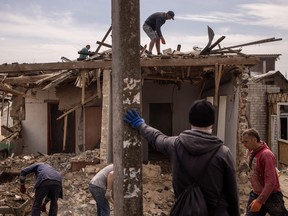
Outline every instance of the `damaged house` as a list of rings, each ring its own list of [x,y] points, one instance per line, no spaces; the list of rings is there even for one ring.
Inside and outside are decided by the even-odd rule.
[[[76,153],[99,148],[101,159],[106,160],[112,155],[111,126],[113,120],[111,116],[111,109],[113,86],[111,85],[112,63],[111,48],[101,53],[97,51],[86,61],[71,61],[63,57],[63,62],[53,63],[25,64],[4,64],[0,66],[0,75],[1,79],[0,90],[5,94],[13,95],[11,99],[12,105],[9,111],[14,124],[10,129],[9,135],[1,141],[13,145],[12,151],[18,154],[25,153],[37,153],[50,154],[63,152],[68,153]],[[183,121],[193,100],[204,98],[209,100],[215,105],[217,112],[217,119],[213,129],[214,133],[218,135],[230,149],[238,165],[245,162],[245,151],[242,147],[240,137],[241,132],[249,126],[247,118],[247,96],[249,91],[247,86],[250,76],[250,68],[258,64],[260,60],[258,56],[243,54],[238,47],[280,40],[273,38],[235,46],[221,48],[219,44],[225,37],[223,36],[213,43],[214,31],[208,27],[209,42],[206,47],[199,51],[181,52],[180,47],[176,50],[165,50],[163,56],[147,57],[145,46],[140,49],[141,79],[142,90],[141,95],[141,103],[142,115],[147,123],[159,129],[168,135],[176,135],[190,127],[189,122]],[[143,140],[143,161],[164,157],[148,147]],[[102,42],[96,42],[101,46],[112,47]]]
[[[251,68],[251,77],[247,83],[248,91],[247,99],[248,103],[246,111],[249,126],[257,128],[263,140],[267,142],[267,143],[274,153],[278,162],[278,168],[282,170],[288,165],[288,133],[287,129],[288,123],[287,124],[288,108],[288,81],[284,75],[279,71],[275,71],[275,62],[279,57],[279,55],[257,55],[261,59],[260,63]]]

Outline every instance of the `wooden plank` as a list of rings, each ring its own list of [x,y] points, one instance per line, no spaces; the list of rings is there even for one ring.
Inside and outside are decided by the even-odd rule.
[[[98,69],[97,74],[97,93],[99,96],[100,98],[102,96],[101,87],[101,69]]]
[[[62,118],[72,112],[76,110],[81,107],[82,107],[82,103],[78,104],[72,108],[70,109],[66,112],[56,119],[57,120],[61,119]],[[84,105],[89,102],[91,101],[99,95],[97,93],[88,98],[87,99],[84,103],[83,105]]]
[[[221,37],[209,47],[206,51],[207,52],[209,52],[221,42],[225,39],[225,36],[223,36]]]
[[[108,68],[112,67],[112,61],[102,60],[97,60],[93,61],[85,61],[65,62],[45,63],[36,63],[26,64],[28,63],[20,64],[13,64],[1,65],[0,68],[0,73],[30,73],[34,71],[55,71],[62,70],[83,69],[87,69],[104,68],[108,67]]]
[[[64,73],[67,73],[67,70],[64,70],[64,72],[55,73],[49,74],[45,74],[47,75],[42,78],[41,77],[41,74],[40,77],[41,79],[40,79],[35,81],[35,84],[39,85],[44,82],[49,80],[52,79],[52,81],[56,79]],[[28,75],[27,77],[29,77]]]
[[[112,48],[112,45],[102,42],[98,41],[96,43],[102,46],[109,47],[107,48]]]
[[[233,48],[246,46],[259,44],[264,43],[272,42],[282,40],[282,38],[277,39],[276,40],[274,36],[273,38],[269,38],[261,40],[251,42],[237,45],[228,47],[224,47],[221,49],[215,50],[213,51],[217,51],[224,50],[229,48],[231,49]]]
[[[70,71],[68,72],[64,74],[63,74],[54,80],[44,87],[43,86],[42,90],[45,90],[52,87],[57,85],[64,81],[68,78],[72,76],[72,71]]]
[[[108,36],[112,29],[112,27],[111,25],[103,38],[101,42],[104,42]],[[100,43],[95,52],[96,53],[98,53],[101,47],[101,45]]]
[[[43,79],[47,80],[48,79],[54,76],[53,74],[42,74],[38,75],[34,75],[28,76],[30,75],[25,76],[13,77],[6,77],[5,80],[1,81],[4,83],[11,84],[17,84],[17,85],[30,83],[34,83]]]
[[[181,59],[151,59],[149,60],[145,59],[141,59],[141,67],[160,67],[183,66],[196,66],[200,67],[213,66],[218,63],[218,64],[229,65],[254,65],[258,63],[259,62],[259,58],[252,56],[247,57],[237,56],[231,56],[227,57],[214,57],[204,58],[206,57],[201,58]]]
[[[3,91],[8,92],[6,93],[11,93],[11,94],[23,97],[25,97],[33,99],[38,100],[36,97],[29,95],[26,94],[22,92],[12,89],[11,87],[4,83],[0,83],[0,90]]]
[[[81,95],[81,104],[83,105],[85,102],[85,91],[86,81],[86,77],[87,71],[83,70],[81,72],[81,91],[82,89],[81,93],[82,97]]]
[[[219,107],[218,106],[219,97],[218,99],[219,94],[219,90],[221,78],[223,73],[222,72],[222,66],[224,65],[221,65],[215,64],[215,91],[213,103],[215,107]]]
[[[254,65],[259,62],[259,58],[252,56],[243,57],[243,56],[212,56],[210,57],[191,58],[183,59],[148,59],[144,58],[140,60],[141,67],[157,67],[164,66],[162,67],[179,66],[213,66],[217,63],[221,64],[244,65]],[[20,74],[30,73],[34,71],[51,71],[62,70],[85,69],[108,68],[112,68],[112,61],[102,60],[95,61],[75,62],[50,63],[36,64],[20,64],[0,65],[0,73],[22,73]]]
[[[66,150],[67,136],[67,126],[68,120],[68,116],[67,114],[64,118],[64,122],[63,129],[64,130],[63,134],[64,132],[63,137],[63,149],[61,150],[65,151]]]

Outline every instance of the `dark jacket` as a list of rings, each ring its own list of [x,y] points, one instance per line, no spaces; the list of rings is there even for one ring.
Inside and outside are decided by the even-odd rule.
[[[239,202],[234,163],[230,150],[223,143],[218,137],[204,132],[193,130],[187,130],[183,132],[178,136],[174,136],[170,137],[165,135],[159,131],[143,123],[139,128],[140,133],[148,142],[154,148],[158,151],[166,155],[170,158],[172,165],[173,187],[176,199],[186,187],[194,181],[190,178],[197,179],[199,175],[204,172],[203,177],[198,182],[199,185],[204,195],[210,215],[223,215],[238,216],[240,215],[239,206]],[[212,159],[209,167],[205,170],[203,170],[208,160],[213,153],[220,145],[221,147]],[[175,152],[178,154],[182,164],[186,166],[185,169],[181,166]],[[189,173],[188,173],[184,170],[189,170]]]
[[[42,183],[47,180],[51,180],[57,182],[58,185],[61,186],[60,198],[64,197],[63,196],[62,187],[62,179],[61,174],[48,164],[44,163],[35,163],[21,170],[20,175],[20,183],[24,184],[26,179],[26,176],[31,173],[34,173],[36,176],[36,181],[34,187],[34,189],[37,189],[41,184]]]
[[[162,36],[161,27],[166,21],[165,17],[165,13],[163,12],[157,12],[151,15],[146,19],[145,23],[150,26],[153,30],[157,32],[158,37],[161,38]]]

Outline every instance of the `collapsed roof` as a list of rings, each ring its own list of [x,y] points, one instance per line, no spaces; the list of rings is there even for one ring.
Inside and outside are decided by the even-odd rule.
[[[195,48],[189,52],[181,52],[179,45],[176,50],[168,49],[163,51],[163,55],[159,56],[147,56],[146,45],[140,48],[140,61],[142,78],[146,80],[151,80],[171,82],[189,82],[192,84],[197,84],[205,82],[205,80],[214,78],[219,80],[224,73],[230,72],[237,73],[245,67],[250,67],[254,65],[259,61],[258,57],[251,55],[246,55],[241,52],[241,47],[245,46],[277,41],[282,39],[271,38],[228,47],[221,47],[220,43],[225,39],[225,35],[221,37],[213,43],[214,36],[214,32],[208,25],[208,43],[203,49]],[[44,90],[66,84],[70,85],[73,84],[81,88],[81,83],[85,78],[85,85],[90,84],[99,79],[104,70],[112,68],[112,45],[105,43],[105,40],[112,30],[111,26],[101,42],[97,41],[98,47],[95,52],[91,52],[90,58],[84,61],[70,60],[62,56],[62,62],[48,63],[36,63],[30,64],[26,63],[20,64],[17,63],[0,65],[0,91],[24,97],[33,97],[33,95],[25,95],[28,89],[38,88]],[[107,47],[106,51],[99,53],[101,45]],[[81,75],[84,70],[86,76]],[[218,46],[218,50],[214,48]]]

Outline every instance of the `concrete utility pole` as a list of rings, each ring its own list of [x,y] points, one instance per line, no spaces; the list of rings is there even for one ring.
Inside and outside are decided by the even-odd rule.
[[[115,180],[114,183],[114,215],[121,216],[139,216],[143,215],[142,180],[142,149],[140,137],[136,131],[129,126],[123,121],[124,113],[131,108],[136,108],[139,112],[140,108],[141,76],[140,67],[140,24],[139,0],[112,0],[112,90],[112,111],[113,131],[113,156]]]

